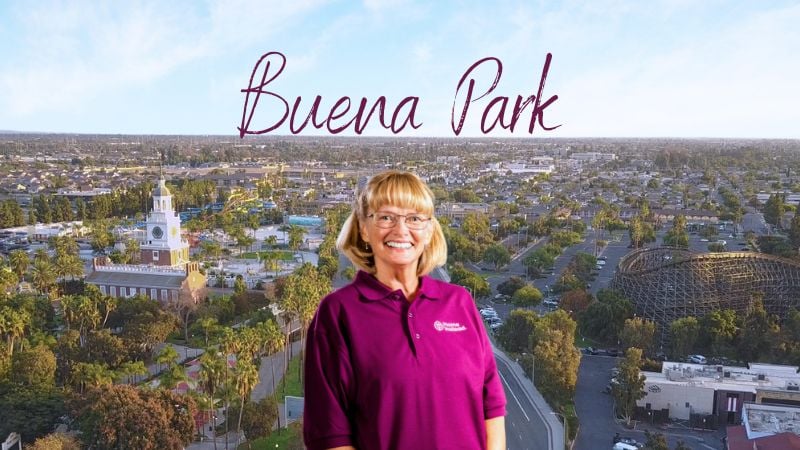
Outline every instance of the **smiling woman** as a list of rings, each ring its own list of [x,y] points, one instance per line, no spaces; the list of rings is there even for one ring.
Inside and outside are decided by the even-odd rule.
[[[482,320],[469,293],[463,288],[431,278],[426,274],[446,261],[446,246],[440,225],[434,216],[434,199],[430,189],[415,175],[407,172],[389,171],[374,176],[357,196],[355,205],[339,236],[337,245],[360,270],[353,282],[322,299],[308,332],[305,372],[304,440],[308,449],[417,449],[426,448],[505,449],[505,398],[491,346]]]

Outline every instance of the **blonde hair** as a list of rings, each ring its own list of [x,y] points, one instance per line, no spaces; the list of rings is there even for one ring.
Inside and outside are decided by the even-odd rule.
[[[446,242],[440,224],[434,216],[434,195],[425,183],[415,174],[403,171],[389,170],[373,176],[362,190],[357,193],[353,210],[343,225],[336,244],[338,249],[342,251],[356,267],[372,274],[376,271],[373,253],[361,236],[360,226],[365,221],[370,210],[375,211],[384,206],[392,206],[414,210],[431,218],[431,240],[424,249],[418,263],[417,274],[421,276],[430,273],[434,268],[445,264],[447,256]]]

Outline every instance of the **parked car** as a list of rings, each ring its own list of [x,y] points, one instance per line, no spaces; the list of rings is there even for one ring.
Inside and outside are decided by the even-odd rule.
[[[692,363],[699,364],[705,364],[707,363],[707,359],[702,355],[697,354],[695,355],[689,355],[688,357],[688,361]]]
[[[585,349],[584,347],[584,352],[587,354],[593,355],[597,355],[598,354],[598,350],[592,347],[586,347]]]
[[[610,348],[606,351],[608,355],[609,356],[616,357],[620,356],[620,353],[619,349],[615,348]]]

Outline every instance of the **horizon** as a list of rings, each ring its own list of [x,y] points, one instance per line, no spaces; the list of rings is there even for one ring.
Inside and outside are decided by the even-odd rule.
[[[248,81],[260,56],[274,50],[287,56],[285,70],[265,88],[292,103],[300,95],[299,117],[306,117],[316,95],[321,95],[320,113],[326,117],[337,99],[348,96],[355,106],[362,97],[370,104],[385,95],[388,115],[405,96],[419,97],[415,117],[421,128],[393,135],[372,118],[363,137],[454,138],[450,115],[463,93],[456,94],[457,82],[470,66],[484,57],[497,57],[503,64],[502,76],[492,94],[472,104],[460,138],[564,138],[799,139],[797,103],[800,87],[792,75],[800,72],[796,49],[800,47],[800,5],[785,0],[766,5],[743,1],[692,3],[668,0],[644,4],[631,0],[591,3],[503,1],[496,4],[441,2],[432,5],[411,0],[366,0],[359,2],[307,0],[290,4],[243,1],[203,2],[92,5],[81,2],[4,3],[0,5],[0,91],[0,125],[19,133],[155,135],[236,135],[242,118]],[[553,54],[541,100],[559,96],[544,112],[543,125],[561,127],[549,132],[537,127],[530,135],[524,115],[515,133],[502,130],[481,134],[480,114],[494,96],[536,96],[547,53]],[[276,98],[262,98],[250,130],[265,129],[281,115]],[[476,72],[476,95],[487,88],[495,72],[484,66]],[[299,136],[327,136],[325,131],[307,127]],[[286,122],[275,132],[289,136]],[[338,136],[354,136],[352,127]],[[338,124],[353,117],[353,108]]]

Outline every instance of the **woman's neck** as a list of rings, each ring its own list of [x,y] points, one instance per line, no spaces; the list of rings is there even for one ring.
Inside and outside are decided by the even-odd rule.
[[[378,269],[375,274],[377,280],[392,290],[401,290],[407,299],[411,301],[415,298],[419,285],[419,277],[416,272],[416,268],[404,270],[384,270]]]

